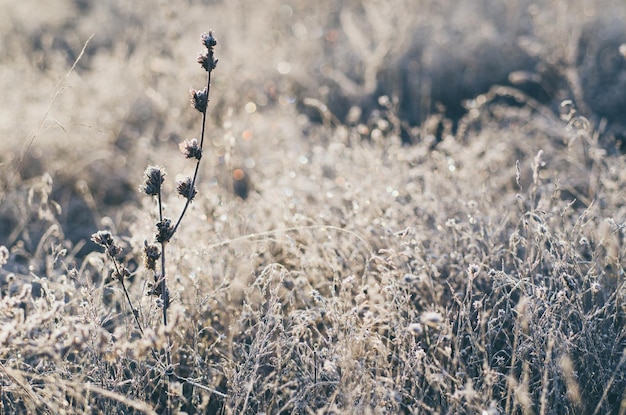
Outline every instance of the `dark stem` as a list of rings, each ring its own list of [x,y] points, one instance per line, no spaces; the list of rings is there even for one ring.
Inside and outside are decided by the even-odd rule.
[[[188,198],[178,219],[172,231],[172,235],[176,232],[192,200]],[[203,144],[205,136],[206,124],[207,112],[208,108],[205,109],[203,114],[201,130],[200,149],[203,149]],[[198,158],[195,168],[194,173],[191,184],[191,189],[195,189],[195,184],[197,180],[199,170],[200,160]],[[208,99],[210,95],[211,76],[211,72],[209,70],[207,80],[207,106],[208,107]]]
[[[211,71],[208,71],[207,84],[207,107],[204,112],[203,115],[202,127],[201,132],[201,136],[200,147],[203,148],[203,144],[205,135],[206,117],[207,112],[208,108],[208,104],[210,95],[211,77]]]
[[[160,243],[161,247],[161,269],[160,284],[162,307],[163,325],[168,326],[168,320],[167,316],[169,304],[169,296],[167,288],[165,265],[166,264],[165,255],[166,242],[164,241]],[[167,342],[165,348],[165,373],[166,371],[165,380],[165,392],[167,395],[166,414],[171,414],[171,410],[169,388],[169,377],[167,374],[171,367],[171,361],[170,346],[171,342],[168,334]],[[159,219],[160,223],[163,223],[163,210],[161,186],[159,183],[158,194],[158,201]]]
[[[163,321],[164,325],[167,325],[167,311],[169,303],[169,297],[167,293],[167,288],[165,272],[165,242],[161,242],[161,266],[162,270],[160,280],[161,298],[163,302]]]
[[[161,264],[160,287],[161,293],[163,322],[164,326],[168,326],[168,320],[167,315],[169,304],[169,294],[167,288],[165,264],[166,264],[165,255],[166,242],[164,241],[160,243],[161,245]],[[163,213],[162,196],[161,187],[159,184],[158,195],[158,201],[159,219],[162,224],[163,222]],[[166,351],[166,363],[168,367],[171,363],[171,358],[169,350],[169,339]]]
[[[161,273],[159,282],[160,286],[163,312],[163,324],[167,326],[167,312],[168,300],[166,279],[165,262],[165,249],[166,245],[165,241],[161,241]],[[162,195],[161,186],[160,184],[157,192],[158,200],[159,220],[162,225],[163,223],[163,214]]]
[[[121,271],[121,266],[118,262],[116,258],[110,256],[113,261],[114,266],[116,275],[117,275],[124,292],[126,298],[131,309],[136,323],[139,330],[143,337],[144,331],[140,322],[139,318],[139,314],[138,310],[134,307],[131,299],[128,292],[123,279],[125,275]]]
[[[163,322],[164,326],[168,326],[168,321],[167,314],[169,306],[169,294],[167,288],[165,266],[165,252],[166,242],[170,240],[176,232],[191,202],[192,198],[187,198],[186,202],[176,223],[169,234],[166,241],[161,242],[161,267],[160,286],[163,311]],[[171,354],[169,349],[171,342],[168,334],[168,339],[165,352],[166,360],[166,382],[165,387],[167,395],[167,402],[166,413],[171,413],[169,390],[169,381],[170,377],[175,376],[171,363]],[[202,151],[204,141],[206,128],[207,108],[205,108],[203,114],[201,130],[200,148]],[[159,221],[163,224],[163,211],[162,202],[161,187],[159,184],[158,196]],[[191,183],[191,191],[193,192],[199,171],[200,158],[196,162],[194,173]],[[207,107],[208,105],[208,98],[210,90],[211,78],[211,71],[208,71],[207,84]]]
[[[162,199],[161,184],[159,184],[158,189],[157,195],[158,197],[158,203],[159,217],[159,221],[162,222],[163,220],[163,216]]]

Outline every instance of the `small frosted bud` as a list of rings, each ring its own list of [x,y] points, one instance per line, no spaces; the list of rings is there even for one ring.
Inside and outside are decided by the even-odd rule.
[[[207,51],[209,52],[199,53],[197,57],[197,61],[202,67],[205,71],[210,72],[217,67],[218,60],[214,56],[213,51]]]
[[[148,244],[147,241],[144,241],[144,263],[147,269],[155,271],[156,267],[156,263],[160,257],[160,250],[158,246],[153,244]]]
[[[207,108],[208,98],[208,91],[206,87],[202,90],[190,89],[191,101],[191,106],[200,112],[205,113]]]
[[[120,268],[115,270],[112,274],[112,276],[115,280],[122,281],[127,278],[131,275],[130,271],[124,265]]]
[[[179,148],[182,154],[187,158],[194,158],[200,160],[202,156],[202,148],[200,147],[197,139],[195,138],[190,140],[186,140],[179,144]]]
[[[213,47],[217,45],[217,40],[215,39],[213,35],[213,31],[209,31],[201,34],[201,41],[204,46],[209,50],[213,48]]]
[[[91,235],[91,240],[95,243],[105,248],[108,255],[113,258],[117,257],[122,251],[121,247],[114,241],[112,234],[108,231],[99,231]]]
[[[194,185],[193,185],[191,177],[187,177],[186,179],[178,182],[177,185],[177,193],[190,201],[194,198],[197,193]]]
[[[171,238],[173,234],[173,227],[170,219],[165,218],[161,221],[157,222],[156,226],[157,226],[156,240],[160,243],[168,242]]]
[[[144,185],[139,189],[144,193],[151,196],[157,196],[160,190],[161,185],[164,181],[165,175],[164,171],[159,167],[149,166],[145,171],[144,175],[145,177]]]

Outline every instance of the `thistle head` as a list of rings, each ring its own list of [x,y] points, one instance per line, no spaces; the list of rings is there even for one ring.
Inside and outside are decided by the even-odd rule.
[[[158,246],[154,244],[148,244],[147,241],[144,241],[144,264],[148,270],[156,271],[156,264],[161,255],[160,250]]]
[[[185,198],[190,201],[194,198],[197,193],[191,177],[187,177],[186,179],[178,182],[177,185],[177,193]]]
[[[195,158],[196,160],[200,160],[202,156],[202,149],[199,144],[197,139],[195,138],[190,140],[186,140],[179,144],[179,148],[182,154],[187,158]]]
[[[112,235],[109,231],[99,231],[91,235],[91,240],[95,243],[105,248],[105,252],[112,258],[116,258],[122,251],[121,247],[116,243]]]
[[[218,59],[215,59],[214,54],[213,48],[217,45],[217,42],[213,35],[212,31],[207,32],[209,33],[204,32],[201,36],[201,43],[208,49],[204,52],[198,54],[197,62],[202,66],[204,70],[210,73],[216,66],[218,62]]]
[[[162,243],[169,242],[174,233],[174,229],[172,225],[171,220],[165,217],[162,221],[157,222],[156,226],[157,228],[157,232],[155,236],[157,242]]]
[[[202,90],[190,89],[191,101],[191,106],[200,112],[205,113],[207,108],[208,100],[208,91],[206,87]]]
[[[122,265],[118,268],[114,269],[111,275],[113,279],[119,281],[123,281],[127,278],[131,276],[131,274],[127,267],[126,267]]]
[[[215,46],[217,45],[217,42],[213,35],[213,31],[211,29],[209,32],[205,32],[201,34],[201,41],[204,46],[208,49],[210,50]]]
[[[209,51],[202,53],[198,53],[197,61],[202,67],[205,71],[210,72],[217,67],[218,60],[214,56],[213,51]]]
[[[159,167],[149,166],[144,173],[144,179],[145,177],[144,185],[140,187],[140,190],[147,195],[152,196],[156,196],[160,191],[161,185],[164,181],[165,176],[165,172]]]

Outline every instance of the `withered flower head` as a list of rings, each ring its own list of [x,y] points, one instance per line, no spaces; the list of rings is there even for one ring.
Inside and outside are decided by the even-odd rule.
[[[158,284],[156,284],[149,282],[147,284],[147,290],[146,294],[147,296],[151,296],[160,297],[161,295],[161,286]]]
[[[197,139],[195,138],[190,140],[186,140],[179,144],[179,148],[182,154],[187,158],[194,158],[200,160],[202,156],[202,149],[199,144]]]
[[[148,290],[147,291],[146,295],[151,296],[160,297],[161,295],[161,285],[160,283],[161,279],[161,275],[160,274],[155,272],[154,275],[154,282],[148,282],[147,285]]]
[[[147,195],[152,196],[157,196],[160,190],[161,185],[164,181],[165,176],[165,172],[159,167],[150,166],[144,171],[145,179],[144,185],[140,187],[140,190]]]
[[[177,185],[177,193],[190,201],[194,198],[197,193],[192,181],[191,177],[187,177],[186,179],[178,182]]]
[[[148,244],[147,241],[144,241],[144,263],[147,269],[155,271],[156,267],[156,263],[160,257],[160,250],[158,246],[153,244]]]
[[[173,234],[173,227],[170,219],[165,218],[161,221],[157,222],[156,227],[157,227],[156,240],[160,243],[169,242]]]
[[[105,248],[108,255],[113,258],[117,257],[121,253],[122,249],[114,240],[112,234],[108,231],[99,231],[91,235],[91,240],[95,243]]]
[[[213,35],[213,31],[210,30],[209,32],[205,32],[201,34],[201,39],[202,43],[206,48],[210,50],[211,49],[218,44],[217,43],[217,42]]]
[[[124,266],[122,266],[122,267],[113,271],[112,276],[115,280],[122,281],[127,278],[131,275],[130,271]]]
[[[473,264],[470,264],[467,270],[467,271],[469,278],[473,280],[479,274],[480,270],[480,266],[477,264],[471,263]]]
[[[191,101],[191,106],[200,112],[205,113],[207,108],[208,98],[208,91],[206,87],[202,90],[190,89]]]
[[[210,72],[217,67],[218,60],[214,56],[213,50],[208,51],[203,53],[198,53],[197,61],[202,67],[205,71]]]
[[[201,38],[202,44],[207,48],[206,52],[198,54],[198,62],[206,71],[210,73],[216,66],[218,62],[218,59],[215,59],[214,54],[213,48],[217,45],[217,42],[213,35],[212,30],[207,33],[202,33]]]
[[[112,244],[113,242],[113,238],[110,232],[108,231],[99,231],[91,235],[91,240],[95,243],[104,247],[106,247]]]

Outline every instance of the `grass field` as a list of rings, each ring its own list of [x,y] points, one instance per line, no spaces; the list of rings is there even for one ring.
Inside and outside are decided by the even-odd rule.
[[[622,192],[626,189],[626,4],[622,0],[490,1],[381,0],[189,1],[176,2],[55,0],[51,2],[0,0],[0,88],[3,100],[0,123],[0,414],[146,413],[219,414],[626,414],[626,209]],[[215,30],[217,66],[212,73],[202,157],[195,186],[197,193],[170,242],[152,245],[164,270],[144,260],[145,243],[154,244],[160,204],[140,191],[147,166],[160,166],[166,173],[160,206],[165,216],[176,219],[187,200],[176,194],[177,182],[194,173],[195,163],[180,155],[179,143],[201,137],[201,115],[189,105],[189,88],[201,89],[208,79],[195,58],[203,49],[200,33]],[[108,230],[121,250],[110,257],[91,239],[95,232]]]

